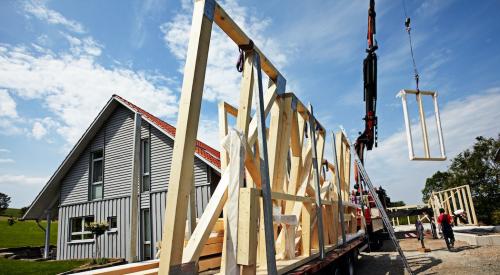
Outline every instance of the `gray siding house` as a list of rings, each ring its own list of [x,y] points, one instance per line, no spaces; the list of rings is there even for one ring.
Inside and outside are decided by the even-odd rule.
[[[24,219],[58,219],[57,259],[76,259],[93,257],[96,242],[86,229],[85,225],[91,222],[106,221],[109,226],[108,231],[97,240],[103,257],[145,260],[153,258],[157,250],[155,244],[160,241],[165,214],[165,206],[175,133],[175,128],[117,95],[113,95],[87,130],[52,176],[26,212]],[[200,216],[220,178],[220,157],[219,152],[198,140],[196,147],[193,171],[194,175],[196,217]],[[137,197],[132,196],[132,187],[136,188]],[[134,218],[138,227],[133,230]]]

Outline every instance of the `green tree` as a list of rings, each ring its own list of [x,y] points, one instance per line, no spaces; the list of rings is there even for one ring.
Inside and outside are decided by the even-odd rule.
[[[11,199],[9,196],[3,193],[0,193],[0,214],[2,214],[9,206]]]
[[[425,188],[422,190],[424,202],[426,202],[431,192],[468,184],[470,187],[478,219],[488,224],[496,224],[500,223],[498,219],[498,212],[500,212],[500,163],[496,157],[500,148],[500,134],[496,138],[477,137],[474,145],[470,148],[457,155],[452,161],[448,171],[444,172],[438,171],[431,177],[426,180]]]

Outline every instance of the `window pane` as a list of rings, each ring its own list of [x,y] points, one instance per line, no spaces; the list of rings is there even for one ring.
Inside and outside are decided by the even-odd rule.
[[[109,229],[116,229],[117,227],[117,217],[115,216],[111,216],[113,217],[108,217],[108,223]]]
[[[71,235],[71,239],[69,240],[73,241],[78,240],[82,240],[82,236],[84,235],[79,234],[77,235]]]
[[[142,191],[150,191],[150,177],[149,175],[145,175],[143,176],[142,187]]]
[[[71,218],[71,233],[80,232],[82,232],[82,218]]]
[[[91,234],[86,234],[82,235],[83,239],[92,239],[95,237]]]
[[[93,159],[102,158],[103,154],[103,151],[101,150],[97,150],[99,151],[95,151],[91,154],[93,154]]]
[[[102,182],[102,178],[103,174],[102,164],[103,164],[102,160],[97,160],[99,161],[93,161],[92,180],[93,184],[95,182]]]
[[[146,174],[150,172],[150,144],[148,139],[144,139],[146,140],[143,140],[143,158],[142,156],[143,162],[143,173]]]
[[[151,245],[149,244],[144,244],[144,260],[150,260],[151,258]]]
[[[144,228],[144,241],[146,242],[151,240],[151,233],[150,216],[149,209],[145,209],[146,210],[143,210]]]
[[[102,184],[95,184],[91,186],[92,190],[92,199],[102,199],[103,192],[103,188]]]

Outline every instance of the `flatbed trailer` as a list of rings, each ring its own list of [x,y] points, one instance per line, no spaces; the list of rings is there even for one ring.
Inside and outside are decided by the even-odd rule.
[[[324,259],[317,258],[287,273],[288,274],[298,275],[307,274],[335,274],[336,271],[342,274],[353,274],[355,261],[360,252],[368,248],[368,241],[367,236],[363,235],[357,237],[350,241],[345,245],[332,249],[326,254]]]

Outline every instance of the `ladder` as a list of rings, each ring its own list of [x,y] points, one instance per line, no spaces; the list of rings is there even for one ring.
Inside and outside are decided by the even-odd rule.
[[[381,214],[383,222],[389,234],[391,239],[401,258],[406,268],[410,275],[414,274],[403,252],[395,235],[394,230],[379,198],[365,170],[363,165],[360,160],[353,145],[351,143],[351,150],[354,156],[354,160],[358,168],[358,170],[362,177],[364,182],[368,188],[370,193],[374,199],[375,203]]]

